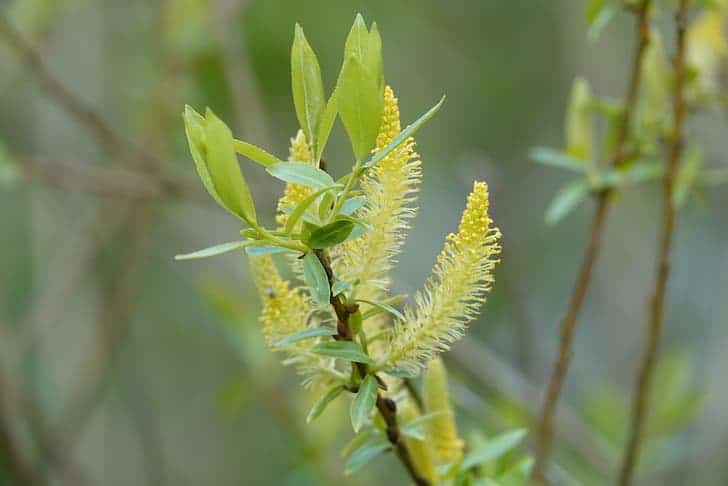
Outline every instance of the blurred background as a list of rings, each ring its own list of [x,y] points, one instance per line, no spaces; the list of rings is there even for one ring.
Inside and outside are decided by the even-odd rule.
[[[299,386],[296,376],[263,349],[257,322],[258,302],[244,258],[235,254],[191,262],[173,262],[173,255],[237,238],[240,227],[203,193],[187,150],[181,118],[185,102],[200,110],[209,105],[232,127],[235,135],[284,156],[297,127],[290,94],[289,51],[295,22],[301,23],[320,60],[329,91],[341,64],[344,39],[356,12],[377,21],[384,40],[385,76],[399,97],[404,122],[409,122],[446,92],[446,106],[416,137],[424,168],[420,212],[400,261],[395,288],[410,294],[424,283],[446,234],[454,229],[474,178],[490,182],[493,217],[505,234],[503,259],[486,309],[462,343],[445,356],[463,433],[474,429],[490,433],[533,422],[558,342],[558,324],[574,279],[592,210],[587,203],[554,227],[544,224],[544,208],[569,175],[530,162],[528,152],[535,145],[562,147],[564,110],[573,77],[586,76],[598,94],[623,96],[634,27],[630,15],[619,13],[597,41],[588,43],[583,0],[442,1],[372,0],[2,0],[0,8],[0,268],[0,484],[13,484],[7,464],[18,458],[34,466],[33,477],[44,484],[173,485],[333,485],[406,484],[406,477],[392,456],[379,459],[363,474],[344,480],[340,448],[352,438],[344,401],[313,426],[304,421],[314,397]],[[690,199],[680,214],[663,347],[639,484],[728,485],[728,391],[725,386],[728,367],[728,192],[717,190]],[[558,417],[555,467],[564,484],[607,484],[613,481],[626,433],[628,408],[641,346],[656,245],[659,189],[654,183],[622,192],[609,221],[604,248],[578,331],[574,357]],[[695,117],[688,130],[706,142],[706,164],[725,166],[727,122],[723,112]],[[270,224],[282,185],[251,164],[243,164],[259,209]],[[333,173],[343,173],[351,157],[344,132],[337,121],[326,157]]]

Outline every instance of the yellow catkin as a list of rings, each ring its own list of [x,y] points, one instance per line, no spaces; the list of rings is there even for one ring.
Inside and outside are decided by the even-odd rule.
[[[417,471],[432,484],[437,484],[439,480],[439,474],[434,460],[430,442],[427,440],[421,440],[410,437],[404,437],[405,442],[409,450]],[[415,406],[407,399],[400,407],[401,418],[404,424],[416,419],[420,416]]]
[[[380,300],[385,296],[390,284],[390,273],[396,256],[401,250],[411,219],[417,214],[414,204],[421,180],[421,164],[414,149],[414,140],[410,138],[386,157],[361,180],[361,188],[368,203],[355,215],[367,222],[372,228],[362,236],[334,250],[334,271],[343,280],[360,282],[356,290],[356,297],[367,300]],[[373,152],[379,151],[392,141],[401,131],[401,126],[398,102],[391,87],[386,86],[384,93],[384,107],[380,129]],[[373,335],[389,325],[385,314],[365,321],[365,332]],[[376,357],[383,354],[385,339],[373,343],[369,351]]]
[[[288,281],[280,277],[271,256],[249,257],[255,282],[262,304],[260,319],[263,333],[267,346],[272,350],[286,353],[289,357],[284,361],[284,365],[294,365],[298,373],[304,377],[304,386],[317,388],[329,386],[332,380],[340,380],[345,377],[335,370],[333,360],[310,352],[310,347],[316,344],[317,340],[306,340],[286,345],[277,344],[282,338],[305,329],[312,307],[311,302],[301,288],[293,288]]]
[[[286,213],[294,208],[302,201],[311,194],[311,189],[299,184],[287,183],[283,195],[278,202],[277,209],[276,222],[280,225],[284,225],[289,217]],[[303,132],[300,128],[295,137],[290,139],[291,144],[289,150],[289,161],[307,163],[311,163],[310,148]]]
[[[448,235],[444,248],[437,258],[433,276],[429,278],[423,290],[418,292],[415,297],[416,309],[405,308],[405,320],[395,322],[394,332],[389,344],[388,365],[395,368],[416,372],[437,353],[448,349],[451,343],[461,337],[466,324],[475,317],[494,281],[493,270],[498,262],[500,231],[492,226],[492,221],[489,216],[489,200],[487,184],[483,182],[475,182],[460,222],[458,233]]]
[[[462,459],[464,443],[459,437],[449,396],[447,381],[447,373],[441,358],[434,358],[429,364],[424,377],[424,391],[423,396],[426,413],[435,414],[426,424],[427,437],[436,461],[440,464],[450,464],[455,463]]]

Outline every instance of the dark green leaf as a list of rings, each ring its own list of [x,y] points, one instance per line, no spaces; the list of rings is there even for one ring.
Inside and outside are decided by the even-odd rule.
[[[352,402],[350,409],[350,417],[354,431],[358,433],[361,428],[367,421],[376,401],[378,385],[377,380],[371,375],[367,375],[362,382],[355,398]]]
[[[326,102],[320,68],[316,55],[310,46],[300,26],[296,23],[291,55],[292,90],[295,108],[298,120],[309,144],[314,148],[317,144],[317,131],[320,117]]]
[[[324,356],[342,359],[348,361],[369,364],[374,364],[374,360],[365,353],[357,343],[350,341],[328,341],[315,344],[311,350],[315,353]]]
[[[239,154],[244,156],[257,163],[266,167],[276,163],[282,162],[281,160],[263,149],[251,144],[250,143],[235,139],[234,142],[235,151]]]
[[[280,162],[270,166],[266,169],[272,176],[287,182],[299,184],[316,189],[323,189],[336,184],[329,174],[318,168],[306,163],[296,162]]]
[[[399,133],[391,142],[379,151],[369,160],[363,164],[363,167],[372,167],[378,163],[390,153],[409,138],[415,134],[419,129],[423,125],[433,117],[441,107],[445,100],[445,96],[443,96],[438,103]]]
[[[233,138],[230,130],[225,123],[221,120],[208,107],[205,118],[205,134],[207,158],[207,166],[215,191],[228,210],[242,219],[249,222],[256,222],[256,214],[253,200],[247,184],[241,172],[235,153]]]
[[[309,247],[316,249],[321,249],[330,247],[345,241],[354,228],[354,224],[350,221],[346,220],[338,220],[312,231],[306,242]]]
[[[328,336],[332,336],[337,334],[337,330],[331,327],[321,326],[323,327],[312,327],[296,333],[288,335],[274,343],[277,346],[284,346],[303,340],[315,337]]]
[[[377,440],[379,441],[366,444],[358,448],[351,453],[345,467],[345,474],[350,475],[358,471],[372,460],[384,452],[390,449],[390,444],[384,439]]]
[[[286,221],[284,231],[289,234],[292,232],[296,224],[311,204],[323,194],[339,186],[338,185],[334,185],[319,190],[308,196],[296,206],[296,207],[291,213]]]
[[[304,279],[311,292],[311,296],[317,304],[322,306],[329,304],[330,296],[330,289],[328,279],[325,271],[317,256],[313,253],[307,253],[303,259],[303,265]]]
[[[331,389],[324,395],[314,404],[307,417],[306,421],[309,423],[319,417],[325,410],[329,403],[336,399],[344,390],[343,386],[339,385]]]
[[[590,193],[590,186],[585,180],[578,180],[568,184],[559,190],[546,211],[545,219],[547,224],[554,225],[584,201]]]
[[[546,165],[571,170],[577,172],[583,172],[586,162],[575,158],[563,152],[546,147],[536,147],[531,151],[530,156],[535,162]]]
[[[377,82],[373,76],[363,65],[361,60],[354,56],[349,56],[344,63],[336,87],[338,111],[349,137],[354,154],[358,161],[364,160],[374,146],[381,122],[383,107],[383,100]]]
[[[233,251],[241,249],[251,244],[249,241],[234,241],[220,244],[190,253],[184,254],[179,254],[174,257],[177,260],[199,259],[214,256]]]
[[[504,433],[493,438],[486,443],[468,453],[464,458],[461,464],[461,469],[465,470],[473,467],[477,465],[486,463],[495,459],[505,454],[515,448],[523,439],[526,435],[527,431],[524,429],[518,429]]]

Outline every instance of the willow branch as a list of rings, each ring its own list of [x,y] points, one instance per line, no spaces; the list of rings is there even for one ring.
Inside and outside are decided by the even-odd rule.
[[[401,438],[397,416],[397,407],[394,401],[377,393],[376,404],[377,409],[386,424],[386,433],[388,440],[413,481],[418,486],[430,486],[430,482],[418,472],[406,443]],[[349,325],[349,317],[358,310],[358,305],[348,305],[338,296],[334,296],[333,289],[334,277],[329,258],[324,252],[319,250],[316,254],[324,269],[328,279],[331,292],[330,302],[337,317],[337,334],[333,339],[353,341],[354,336]],[[361,378],[368,374],[367,365],[360,363],[352,363]],[[376,380],[382,385],[383,381],[375,374]]]
[[[607,190],[601,190],[596,195],[596,207],[590,228],[587,246],[579,267],[577,278],[570,297],[567,311],[562,320],[558,353],[553,366],[545,396],[537,431],[536,455],[533,478],[536,482],[547,483],[545,475],[546,464],[550,455],[553,443],[553,420],[565,378],[572,356],[573,339],[577,325],[577,320],[584,303],[586,295],[592,280],[594,266],[600,251],[606,221],[612,194]],[[636,46],[630,73],[630,77],[616,140],[615,150],[611,162],[611,166],[618,167],[623,165],[626,159],[628,134],[636,104],[639,90],[644,54],[650,38],[649,17],[650,0],[643,0],[637,9]]]
[[[637,464],[645,426],[646,414],[664,320],[665,297],[670,271],[670,255],[673,242],[676,222],[676,210],[673,199],[679,164],[683,151],[684,140],[683,129],[685,119],[686,105],[684,91],[686,72],[685,65],[688,0],[680,0],[675,18],[677,46],[676,56],[674,62],[675,81],[673,97],[673,127],[663,183],[662,204],[662,217],[654,289],[650,303],[647,327],[647,335],[633,399],[629,437],[621,469],[619,484],[625,486],[632,484],[634,470]]]

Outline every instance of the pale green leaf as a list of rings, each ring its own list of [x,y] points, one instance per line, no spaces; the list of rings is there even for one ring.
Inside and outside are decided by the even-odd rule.
[[[205,117],[205,131],[207,159],[207,166],[215,191],[223,202],[225,207],[245,221],[256,222],[256,214],[253,200],[247,184],[242,174],[235,152],[232,134],[226,124],[221,120],[208,108]]]
[[[443,96],[436,105],[431,108],[414,122],[401,131],[393,140],[379,151],[374,154],[372,158],[363,164],[363,167],[371,167],[377,164],[389,154],[417,132],[420,128],[438,112],[445,100],[445,96]]]
[[[284,346],[299,342],[299,341],[316,337],[329,336],[337,335],[337,330],[331,327],[322,326],[320,327],[312,327],[296,333],[288,335],[281,339],[275,342],[275,346]]]
[[[248,241],[234,241],[220,244],[186,254],[179,254],[175,256],[175,260],[181,260],[198,259],[210,257],[237,250],[244,248],[253,242]]]
[[[526,429],[519,429],[510,431],[497,436],[488,441],[484,444],[469,452],[462,460],[461,467],[464,470],[469,469],[477,465],[486,463],[498,458],[512,450],[523,440],[527,433]]]
[[[336,184],[329,174],[322,170],[309,164],[297,162],[280,162],[270,166],[266,169],[272,176],[289,183],[294,183],[317,189],[325,189]]]
[[[327,406],[341,394],[344,390],[343,386],[339,385],[331,389],[325,394],[314,404],[307,417],[306,421],[309,423],[319,417],[325,410]]]
[[[585,164],[585,161],[577,159],[563,152],[546,147],[536,147],[530,151],[531,159],[540,164],[555,167],[571,170],[577,172],[583,172]]]
[[[281,162],[280,159],[261,148],[247,142],[235,139],[234,142],[235,151],[239,154],[244,156],[253,161],[263,166],[267,167],[273,164]]]
[[[334,185],[326,187],[315,192],[306,197],[303,201],[301,201],[289,215],[285,225],[284,231],[289,234],[292,232],[296,224],[310,206],[323,194],[340,186],[338,185]]]
[[[350,409],[350,417],[354,431],[358,433],[361,428],[367,421],[376,401],[378,385],[377,381],[373,375],[367,375],[362,382],[355,398],[352,402]]]
[[[311,348],[311,352],[324,356],[336,358],[348,361],[369,364],[374,364],[373,359],[365,353],[359,345],[352,341],[327,341],[318,343]]]
[[[363,313],[364,319],[365,319],[382,312],[387,312],[398,318],[399,320],[403,322],[406,320],[403,314],[395,308],[389,304],[382,302],[378,302],[362,299],[357,299],[357,302],[360,302],[368,304],[372,306],[372,309],[369,309]]]
[[[274,245],[268,245],[262,244],[260,245],[248,246],[244,248],[247,255],[255,257],[259,256],[277,254],[292,251],[288,248],[282,247]]]
[[[207,191],[219,205],[225,207],[225,205],[217,193],[214,186],[208,169],[206,160],[207,152],[205,137],[205,120],[203,116],[198,113],[187,104],[183,116],[186,135],[197,173]]]
[[[291,55],[292,89],[295,109],[300,125],[304,132],[307,140],[312,147],[317,146],[317,130],[320,118],[326,102],[320,68],[316,55],[310,46],[300,26],[296,23]]]
[[[317,132],[317,142],[315,148],[315,161],[318,162],[321,158],[329,137],[338,112],[337,97],[336,91],[334,91],[328,101],[320,117]]]
[[[557,223],[582,203],[590,193],[590,186],[585,180],[578,180],[568,184],[559,190],[547,209],[545,218],[546,224],[553,225]]]
[[[341,207],[340,214],[347,215],[352,215],[355,211],[359,209],[365,205],[367,201],[365,197],[361,196],[357,196],[346,200]]]
[[[374,146],[381,122],[383,107],[383,100],[377,82],[373,76],[363,65],[361,60],[353,55],[345,59],[338,81],[336,89],[338,110],[342,121],[349,137],[354,155],[358,161],[364,160]]]
[[[351,453],[347,461],[345,468],[345,474],[350,475],[358,471],[365,466],[372,460],[384,452],[390,449],[391,445],[384,439],[379,439],[378,441],[366,444],[358,448]]]
[[[325,271],[318,257],[313,253],[307,253],[303,259],[303,265],[304,279],[310,290],[311,295],[316,303],[323,306],[329,304],[330,296],[330,291],[329,282]]]

